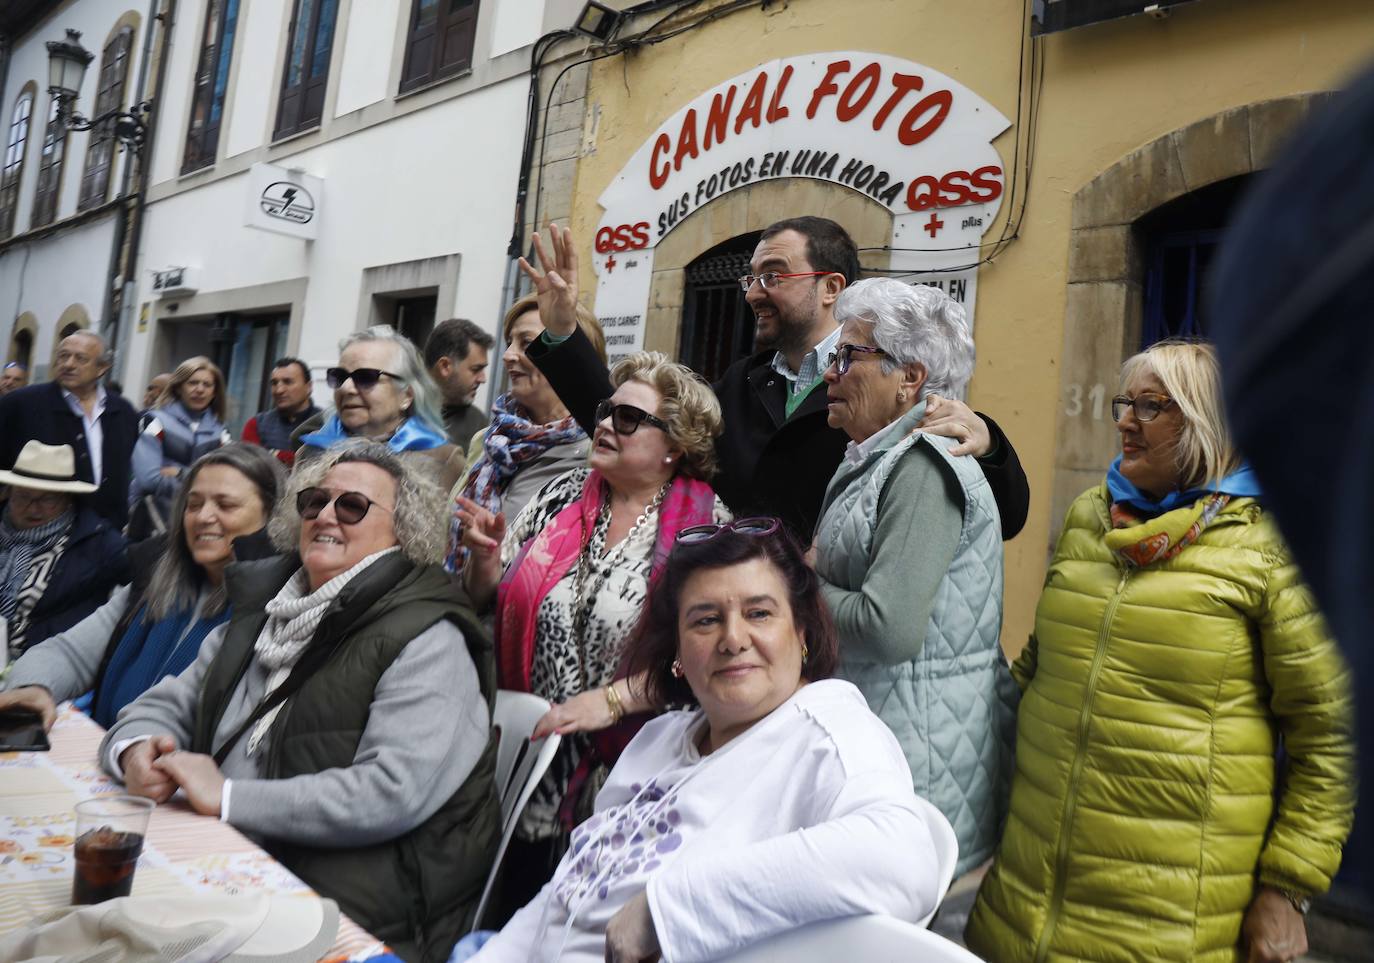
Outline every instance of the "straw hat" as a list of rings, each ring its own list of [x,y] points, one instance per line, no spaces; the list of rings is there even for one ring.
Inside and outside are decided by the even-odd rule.
[[[31,439],[24,446],[11,470],[0,470],[0,484],[47,491],[84,494],[96,491],[99,485],[75,479],[74,451],[70,445],[48,445]]]

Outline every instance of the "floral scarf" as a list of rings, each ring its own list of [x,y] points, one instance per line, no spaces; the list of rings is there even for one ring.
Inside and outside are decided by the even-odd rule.
[[[493,401],[491,423],[483,438],[483,453],[470,468],[461,496],[472,500],[494,514],[501,512],[501,494],[523,466],[554,447],[583,440],[587,436],[571,415],[555,422],[538,424],[528,420],[526,411],[508,392]],[[450,539],[444,567],[450,573],[461,572],[469,551],[462,545],[463,529],[455,501],[450,522]]]

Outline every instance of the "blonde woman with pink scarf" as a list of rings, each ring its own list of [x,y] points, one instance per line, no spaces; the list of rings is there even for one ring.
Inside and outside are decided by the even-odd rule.
[[[528,868],[532,878],[512,881],[508,903],[521,906],[554,869],[571,827],[588,813],[603,776],[653,706],[620,670],[623,644],[640,615],[651,584],[681,528],[730,518],[707,481],[715,472],[714,438],[723,430],[719,406],[709,386],[694,373],[657,352],[641,352],[618,363],[595,410],[571,412],[593,440],[589,463],[548,483],[510,523],[469,499],[459,499],[468,559],[462,578],[477,609],[495,607],[499,686],[531,692],[555,704],[535,733],[558,732],[565,737],[558,755],[523,815],[515,843],[533,849],[506,864]]]

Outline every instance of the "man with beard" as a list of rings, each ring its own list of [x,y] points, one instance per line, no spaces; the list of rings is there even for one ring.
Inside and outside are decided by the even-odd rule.
[[[806,216],[778,221],[764,230],[751,262],[751,275],[741,281],[756,319],[756,353],[731,365],[714,388],[722,408],[725,428],[716,445],[719,469],[712,486],[737,516],[766,514],[779,516],[804,543],[810,542],[826,489],[850,442],[846,433],[827,424],[828,395],[822,376],[837,345],[840,330],[832,314],[836,297],[861,273],[855,243],[840,225],[823,217]],[[542,273],[522,260],[522,268],[535,284],[546,331],[525,350],[588,433],[594,404],[612,393],[604,368],[575,323],[577,267],[570,231],[551,225],[552,258],[536,233],[535,237]],[[962,440],[954,454],[976,454],[998,503],[1004,538],[1014,537],[1025,524],[1029,494],[1026,478],[1010,442],[990,418],[972,413],[961,401],[932,398],[923,429]]]
[[[449,319],[435,326],[423,349],[424,361],[443,397],[442,413],[449,440],[466,452],[473,436],[485,429],[489,420],[487,414],[474,404],[477,393],[486,381],[490,350],[494,343],[493,338],[473,322],[465,319]]]

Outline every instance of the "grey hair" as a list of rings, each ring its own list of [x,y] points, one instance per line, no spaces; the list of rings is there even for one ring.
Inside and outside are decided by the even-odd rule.
[[[872,325],[873,342],[890,356],[883,360],[883,371],[891,372],[901,365],[918,363],[926,368],[927,378],[919,393],[921,399],[931,392],[962,399],[973,371],[975,352],[964,309],[943,291],[931,286],[907,283],[890,278],[871,278],[858,281],[843,290],[834,305],[834,317],[841,323],[852,319]]]
[[[85,336],[96,340],[100,346],[100,353],[97,359],[97,364],[106,368],[112,367],[115,359],[115,354],[113,349],[102,334],[95,330],[83,328],[73,332],[65,337]]]
[[[320,485],[327,473],[338,464],[351,463],[371,464],[388,473],[396,481],[396,502],[392,515],[394,529],[402,554],[416,565],[436,565],[442,563],[447,546],[446,496],[436,484],[383,443],[362,439],[351,439],[332,446],[317,456],[298,462],[285,497],[280,500],[268,528],[273,544],[283,552],[298,552],[302,522],[295,505],[297,494],[306,488]]]
[[[192,486],[200,471],[209,466],[221,465],[236,469],[254,485],[262,505],[264,523],[271,515],[286,481],[285,469],[278,460],[265,449],[253,444],[235,442],[210,451],[195,461],[188,470],[174,499],[168,524],[166,547],[156,564],[144,595],[150,620],[156,621],[192,607],[206,583],[203,570],[194,560],[186,544],[184,517]],[[219,614],[228,602],[222,584],[212,591],[201,612],[202,617]]]
[[[388,325],[375,325],[345,337],[339,343],[340,354],[353,344],[368,342],[383,342],[392,344],[395,349],[394,371],[402,388],[410,388],[412,392],[412,409],[410,414],[441,435],[447,435],[441,411],[440,392],[424,364],[417,348],[409,339]]]

